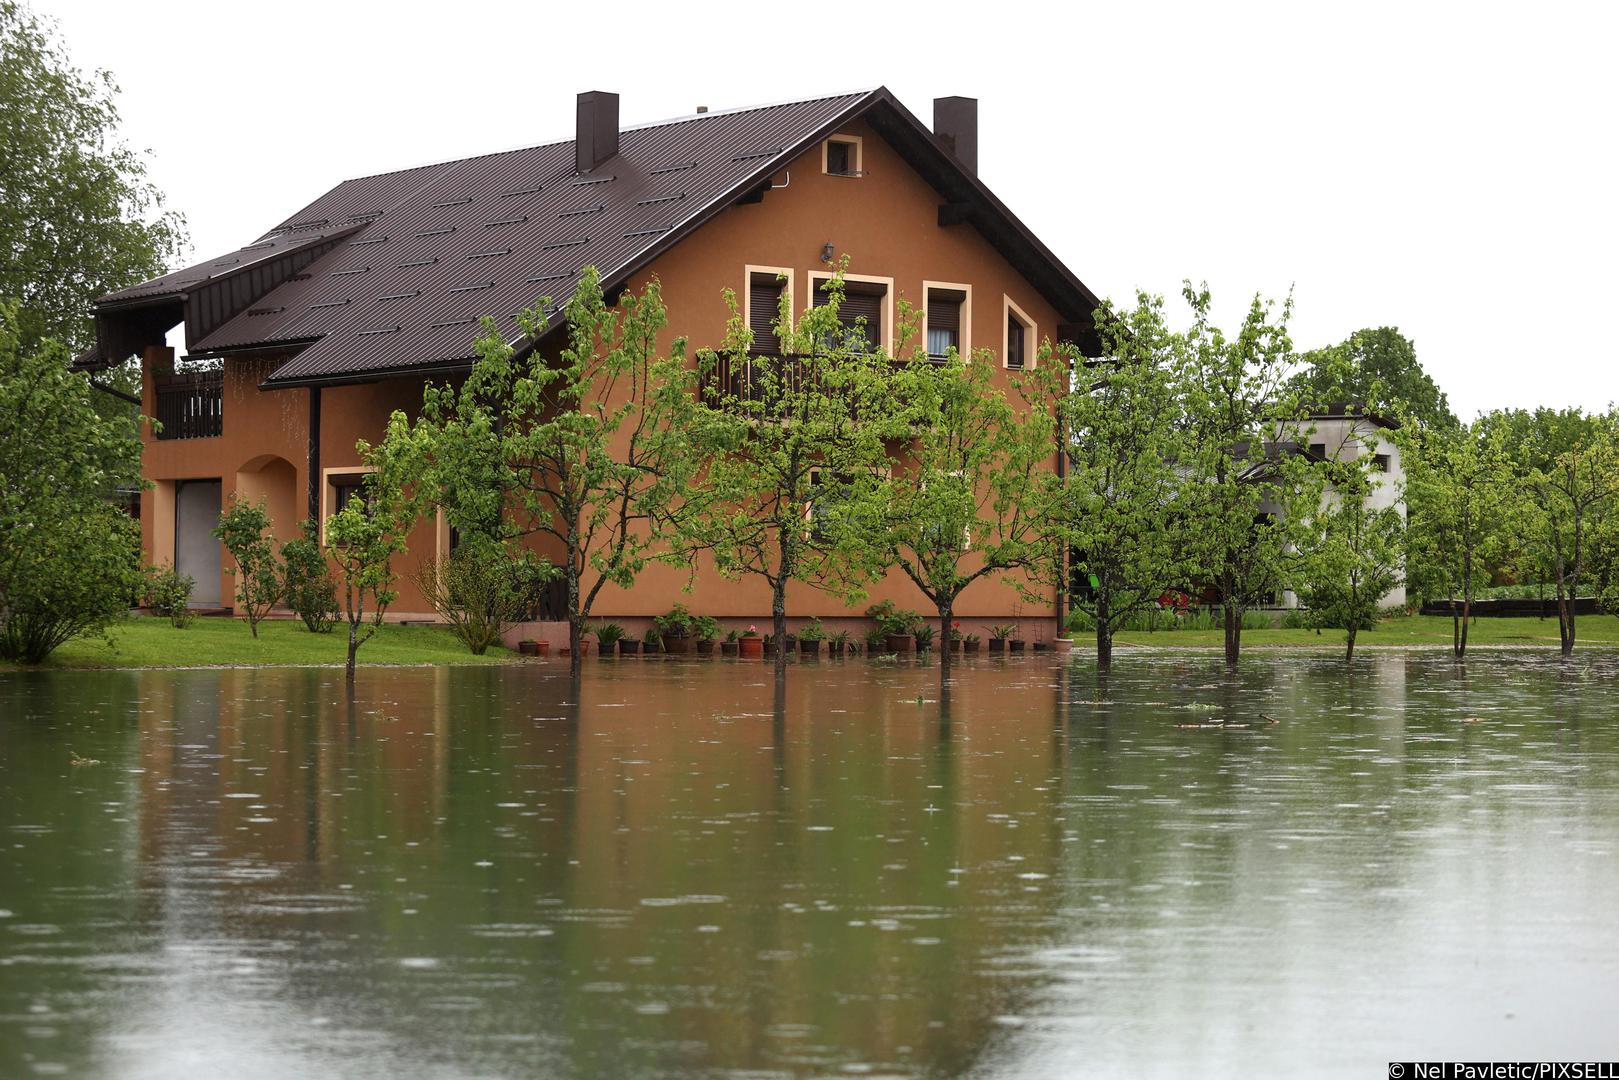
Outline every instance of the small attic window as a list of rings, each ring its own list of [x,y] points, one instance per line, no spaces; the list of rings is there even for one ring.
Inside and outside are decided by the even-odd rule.
[[[823,145],[823,172],[829,175],[856,177],[862,175],[862,142],[858,136],[840,136],[830,137]]]

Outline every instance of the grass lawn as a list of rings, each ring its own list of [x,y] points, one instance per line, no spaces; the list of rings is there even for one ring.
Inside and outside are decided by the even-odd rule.
[[[1372,630],[1357,635],[1357,651],[1364,647],[1451,647],[1452,621],[1447,617],[1404,615],[1388,617]],[[1527,646],[1557,649],[1558,631],[1556,619],[1514,618],[1476,618],[1469,631],[1469,646]],[[1342,630],[1274,629],[1245,629],[1242,634],[1242,648],[1315,648],[1342,651],[1346,639]],[[1143,646],[1167,649],[1190,648],[1223,648],[1223,630],[1127,631],[1117,634],[1114,642],[1127,646]],[[1576,646],[1609,647],[1619,644],[1619,616],[1595,615],[1576,619]],[[1078,649],[1095,639],[1091,631],[1071,634]]]
[[[187,629],[177,630],[160,618],[131,618],[111,628],[112,645],[95,638],[76,638],[52,653],[43,668],[120,668],[198,666],[303,666],[344,664],[346,657],[347,624],[340,624],[327,634],[312,634],[297,620],[262,621],[255,640],[245,621],[213,617],[196,619]],[[503,648],[493,647],[483,657],[473,656],[446,628],[386,625],[357,651],[358,664],[428,665],[462,663],[494,663],[514,659],[516,654]]]

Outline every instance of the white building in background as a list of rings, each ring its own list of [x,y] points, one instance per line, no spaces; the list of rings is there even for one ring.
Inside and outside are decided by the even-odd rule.
[[[1304,427],[1291,439],[1284,438],[1277,443],[1284,450],[1306,454],[1315,461],[1351,461],[1370,455],[1374,457],[1374,470],[1378,475],[1368,501],[1373,509],[1397,508],[1403,521],[1406,515],[1404,498],[1405,476],[1399,448],[1391,436],[1400,426],[1397,421],[1368,411],[1354,403],[1329,405],[1307,417]],[[1383,598],[1381,606],[1385,608],[1402,607],[1406,601],[1406,590],[1403,583]],[[1282,593],[1280,606],[1291,609],[1299,606],[1298,597],[1291,591]],[[1336,493],[1330,487],[1323,498],[1336,498]]]

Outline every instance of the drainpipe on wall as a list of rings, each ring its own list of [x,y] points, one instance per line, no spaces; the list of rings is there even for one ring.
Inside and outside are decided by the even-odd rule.
[[[318,524],[320,520],[320,437],[321,415],[321,387],[312,385],[309,389],[307,463],[307,483],[308,519]]]

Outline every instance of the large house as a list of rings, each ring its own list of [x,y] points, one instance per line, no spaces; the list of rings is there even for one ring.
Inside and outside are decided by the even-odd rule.
[[[850,298],[884,347],[890,346],[898,298],[924,309],[930,339],[991,352],[1003,370],[1034,363],[1040,341],[1089,343],[1097,299],[977,177],[977,102],[966,98],[938,98],[931,130],[883,88],[833,97],[696,115],[621,129],[616,94],[590,91],[577,97],[577,134],[571,140],[345,181],[242,248],[104,297],[94,305],[98,342],[88,366],[143,357],[143,410],[163,424],[144,444],[144,475],[153,486],[140,505],[145,556],[195,577],[197,605],[229,607],[232,588],[210,530],[231,494],[266,501],[278,538],[292,538],[306,517],[322,523],[361,480],[356,439],[379,440],[391,410],[417,411],[425,381],[454,379],[469,367],[480,318],[491,315],[510,339],[517,337],[515,316],[542,295],[567,297],[584,266],[598,267],[610,296],[658,277],[669,312],[669,331],[700,347],[722,343],[727,317],[722,291],[735,290],[750,320],[772,310],[784,288],[795,311],[817,301],[814,291],[840,258],[849,258]],[[688,595],[684,572],[654,566],[629,590],[605,589],[594,613],[632,624],[681,603],[732,622],[765,619],[771,607],[764,586],[702,572]],[[974,625],[1018,619],[1027,638],[1053,637],[1064,599],[1055,588],[1036,604],[999,581],[985,580],[964,594],[957,613]],[[409,536],[395,618],[430,616],[407,575],[451,540],[442,521],[425,520]],[[795,585],[788,600],[794,618],[854,616],[830,596]],[[872,597],[924,610],[915,586],[896,573],[873,587]],[[183,322],[186,354],[179,362],[165,337]]]

